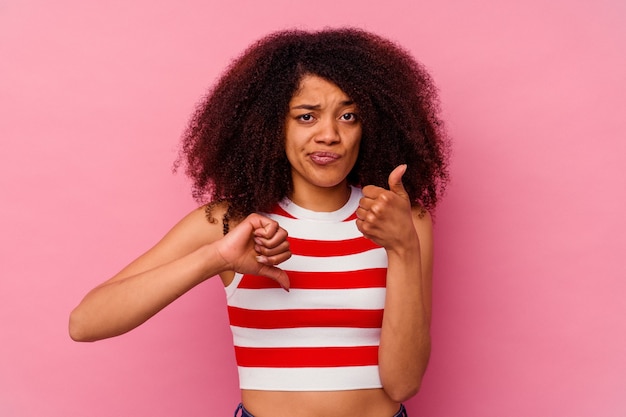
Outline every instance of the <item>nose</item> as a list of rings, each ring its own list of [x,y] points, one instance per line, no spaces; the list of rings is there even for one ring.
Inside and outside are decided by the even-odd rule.
[[[331,118],[326,119],[328,120],[322,120],[317,124],[318,128],[315,137],[315,141],[319,143],[328,144],[332,144],[336,143],[340,141],[340,136],[337,124],[335,120]]]

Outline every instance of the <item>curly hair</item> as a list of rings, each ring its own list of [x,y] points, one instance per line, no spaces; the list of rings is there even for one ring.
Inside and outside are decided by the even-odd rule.
[[[404,50],[393,42],[360,29],[342,28],[312,32],[292,30],[273,33],[252,44],[240,57],[234,60],[209,93],[199,104],[182,138],[182,146],[175,167],[185,163],[187,173],[193,181],[193,196],[200,203],[211,202],[209,209],[218,202],[228,202],[228,217],[241,218],[253,212],[266,212],[292,191],[291,170],[284,149],[284,126],[289,103],[304,75],[315,75],[334,83],[356,103],[362,125],[362,134],[358,159],[348,178],[349,184],[358,186],[371,184],[386,187],[389,173],[400,164],[408,164],[403,182],[413,205],[419,205],[426,209],[434,208],[448,181],[449,142],[440,116],[437,91],[427,71]]]

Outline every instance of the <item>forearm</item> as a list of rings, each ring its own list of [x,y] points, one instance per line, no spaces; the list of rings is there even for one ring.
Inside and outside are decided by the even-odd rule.
[[[416,243],[411,243],[402,252],[388,251],[387,289],[379,353],[380,374],[384,389],[392,399],[401,402],[413,396],[418,390],[430,356],[429,309],[425,301],[419,245],[416,235]]]
[[[190,254],[173,261],[140,273],[102,284],[89,292],[70,315],[70,334],[73,339],[79,341],[93,341],[120,335],[140,325],[183,294],[208,278],[222,271],[224,262],[215,250],[213,243],[201,247]]]

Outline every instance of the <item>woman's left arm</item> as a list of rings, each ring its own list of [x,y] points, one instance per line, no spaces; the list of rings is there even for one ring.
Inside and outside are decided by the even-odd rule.
[[[415,395],[419,389],[430,355],[430,331],[432,271],[433,255],[432,221],[430,215],[419,207],[412,208],[407,194],[400,179],[407,168],[403,165],[396,168],[389,176],[389,190],[372,186],[363,187],[364,196],[357,212],[357,225],[364,235],[386,249],[388,257],[388,264],[385,307],[383,319],[379,352],[379,367],[383,388],[394,401],[402,402]]]

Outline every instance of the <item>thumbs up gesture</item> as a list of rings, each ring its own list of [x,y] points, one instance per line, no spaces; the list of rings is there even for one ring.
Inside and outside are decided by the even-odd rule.
[[[389,190],[380,187],[368,185],[363,188],[363,196],[359,203],[356,225],[363,235],[388,250],[399,250],[407,242],[413,241],[416,234],[415,227],[413,223],[410,199],[402,183],[402,177],[406,171],[407,165],[400,165],[391,172],[388,179]]]

